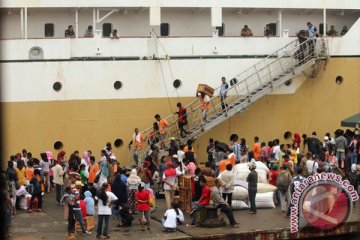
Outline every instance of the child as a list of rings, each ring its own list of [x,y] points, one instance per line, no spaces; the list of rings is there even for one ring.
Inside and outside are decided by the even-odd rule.
[[[85,223],[83,217],[82,210],[80,204],[80,195],[76,188],[74,188],[73,190],[72,188],[73,199],[73,203],[72,207],[75,219],[75,220],[79,221],[81,228],[83,233],[90,235],[92,233],[88,231],[87,231],[85,227]]]
[[[33,178],[30,180],[30,184],[34,185],[33,186],[33,190],[30,202],[29,209],[25,212],[30,213],[32,212],[32,208],[34,204],[34,202],[35,196],[38,200],[38,207],[37,211],[40,212],[42,211],[42,197],[44,190],[44,182],[40,174],[40,170],[39,169],[35,169]]]
[[[27,185],[28,185],[30,180],[31,180],[34,175],[34,164],[32,160],[30,160],[27,162],[28,166],[26,169],[26,175]]]
[[[184,217],[182,212],[179,208],[176,203],[172,202],[174,203],[171,204],[172,208],[167,210],[164,215],[164,219],[163,224],[164,227],[163,231],[166,232],[175,232],[176,230],[177,224],[181,224],[184,220]]]
[[[120,205],[119,212],[119,216],[120,214],[122,221],[122,225],[120,226],[125,227],[130,227],[132,224],[133,219],[134,219],[128,207],[121,207]]]
[[[142,219],[139,219],[142,229],[140,230],[145,231],[145,225],[147,225],[147,229],[150,230],[150,212],[149,214],[150,208],[149,204],[150,196],[150,195],[148,191],[144,190],[145,184],[144,182],[141,182],[136,193],[136,199],[138,206],[138,211],[142,214],[139,216],[143,216]]]
[[[85,191],[84,195],[85,197],[84,201],[86,205],[86,210],[87,216],[93,216],[94,214],[94,207],[95,203],[91,192],[89,191]]]

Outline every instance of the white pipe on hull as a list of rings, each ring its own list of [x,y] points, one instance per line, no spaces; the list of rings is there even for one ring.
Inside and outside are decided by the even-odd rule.
[[[28,33],[27,18],[27,7],[24,7],[24,16],[25,14],[24,19],[25,19],[24,26],[24,36],[25,34],[24,38],[27,39],[28,37]]]
[[[21,37],[23,40],[24,36],[24,10],[25,9],[21,8],[20,19],[21,17]]]

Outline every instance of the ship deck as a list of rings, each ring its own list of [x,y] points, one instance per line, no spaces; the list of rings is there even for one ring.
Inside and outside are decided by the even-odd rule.
[[[228,225],[220,228],[207,228],[195,227],[190,225],[191,220],[189,215],[185,213],[185,223],[178,227],[178,231],[171,233],[162,233],[162,225],[160,221],[165,211],[165,201],[161,199],[157,201],[157,208],[152,214],[151,231],[141,232],[139,223],[136,221],[137,215],[132,227],[128,228],[121,228],[117,227],[117,220],[110,219],[110,228],[109,230],[111,238],[120,239],[223,239],[283,239],[296,238],[300,239],[311,238],[317,238],[328,235],[354,234],[360,234],[360,210],[359,201],[355,204],[351,215],[348,222],[342,226],[332,231],[327,233],[312,229],[307,229],[300,232],[299,235],[290,235],[289,229],[290,223],[290,219],[285,217],[280,208],[270,209],[258,209],[257,215],[250,215],[247,210],[240,210],[234,211],[235,220],[240,223],[240,228],[231,228],[225,215],[223,216]],[[63,208],[57,205],[55,199],[55,192],[46,195],[43,200],[44,212],[39,213],[35,212],[28,214],[21,210],[18,211],[17,215],[13,220],[13,224],[11,229],[12,239],[17,240],[28,239],[26,240],[45,239],[63,239],[65,235],[67,227],[67,222],[63,218]],[[95,228],[91,236],[85,236],[78,233],[78,239],[96,239]],[[359,239],[359,235],[351,235],[350,238],[341,237],[341,239]]]

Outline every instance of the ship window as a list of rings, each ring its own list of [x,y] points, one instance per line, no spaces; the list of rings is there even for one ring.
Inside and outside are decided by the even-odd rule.
[[[45,37],[53,37],[54,35],[54,24],[52,23],[46,23],[45,26]]]
[[[286,86],[290,86],[292,82],[292,79],[291,79],[289,80],[288,80],[284,83]]]
[[[292,137],[292,133],[290,131],[286,131],[284,134],[284,139],[290,139]]]
[[[110,23],[104,23],[103,26],[102,33],[103,31],[103,36],[106,37],[110,37],[110,35],[112,31],[112,24]]]
[[[59,150],[63,148],[63,143],[60,141],[56,141],[54,144],[54,148],[55,150]]]
[[[182,80],[176,79],[173,83],[174,88],[179,88],[180,87],[182,82],[180,81]]]
[[[237,84],[238,80],[236,78],[232,78],[230,81],[230,85],[232,86],[236,84]]]
[[[114,142],[114,146],[117,147],[121,147],[123,144],[123,140],[121,139],[116,139]]]
[[[53,89],[56,91],[60,91],[62,87],[62,84],[59,82],[55,82],[53,85]]]
[[[341,76],[337,76],[336,79],[336,84],[341,84],[343,81],[343,77]]]
[[[118,90],[122,87],[122,82],[120,81],[115,81],[114,83],[114,87],[117,91]]]
[[[169,36],[169,23],[161,23],[160,28],[160,35],[163,36]]]

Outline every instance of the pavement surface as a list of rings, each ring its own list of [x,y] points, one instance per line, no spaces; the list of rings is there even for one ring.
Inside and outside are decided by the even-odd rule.
[[[119,223],[114,219],[110,220],[109,234],[112,239],[159,239],[194,239],[201,238],[234,239],[238,239],[237,234],[241,235],[243,233],[259,231],[273,231],[277,229],[288,229],[290,225],[290,219],[285,217],[283,212],[278,207],[274,209],[258,209],[257,214],[255,215],[248,214],[248,210],[235,210],[234,214],[236,221],[240,223],[240,228],[232,228],[228,223],[226,216],[222,213],[227,225],[220,228],[202,228],[198,226],[191,226],[191,220],[189,214],[185,213],[185,224],[178,226],[178,231],[171,233],[166,233],[162,232],[162,225],[160,221],[165,211],[165,202],[162,198],[156,201],[157,207],[151,215],[153,220],[151,222],[151,230],[141,231],[137,215],[132,226],[128,228],[122,228],[115,226]],[[49,240],[56,239],[65,239],[67,227],[67,222],[63,217],[63,207],[56,204],[55,197],[55,192],[45,194],[43,201],[43,212],[26,213],[22,210],[18,210],[16,215],[13,219],[13,224],[11,230],[12,237],[9,239],[18,240],[26,240],[45,239]],[[360,222],[360,207],[358,201],[354,207],[349,221]],[[93,229],[91,235],[84,235],[81,233],[77,233],[77,239],[97,239],[95,229]],[[98,218],[95,215],[95,227]],[[280,239],[288,238],[285,236]],[[255,238],[245,238],[248,239],[257,239]]]

